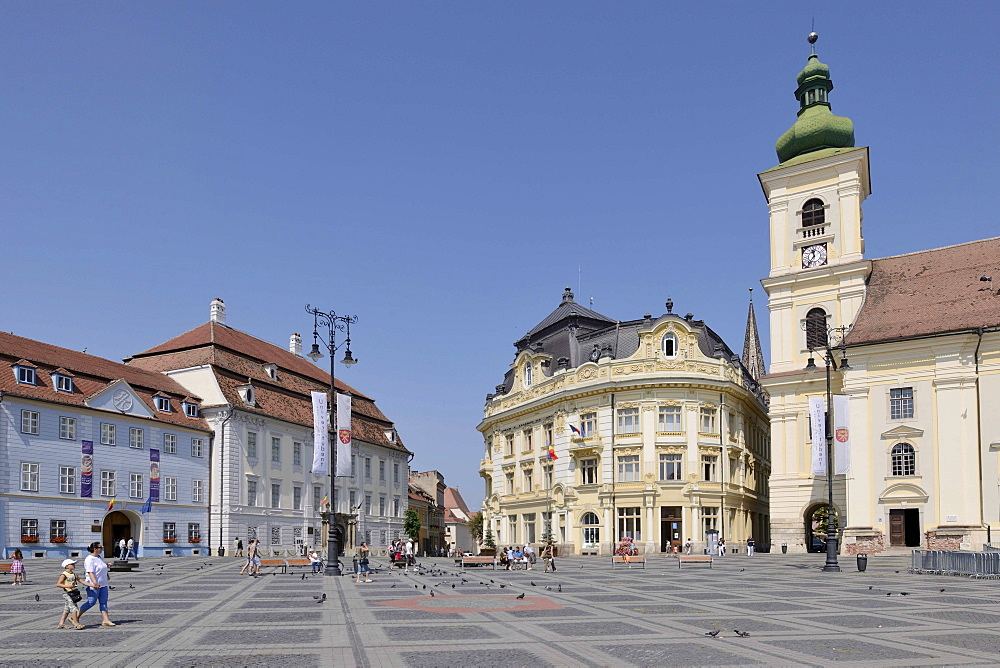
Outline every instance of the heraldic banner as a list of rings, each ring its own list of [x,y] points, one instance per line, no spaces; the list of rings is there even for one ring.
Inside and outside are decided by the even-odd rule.
[[[160,451],[157,449],[150,449],[150,474],[149,499],[153,502],[159,502],[160,484]]]
[[[336,476],[351,476],[351,449],[352,437],[351,408],[352,400],[351,395],[338,393],[337,398],[337,436],[336,445],[337,449]]]
[[[827,457],[825,423],[825,402],[823,397],[809,397],[809,409],[812,445],[812,475],[826,475]]]
[[[833,401],[834,411],[833,415],[834,425],[834,474],[849,474],[851,465],[850,449],[849,414],[849,398],[845,395],[833,395]]]
[[[93,441],[83,440],[82,445],[81,487],[81,498],[92,498],[93,450]]]
[[[314,455],[311,472],[315,475],[327,475],[329,471],[328,463],[329,429],[329,418],[327,406],[327,396],[325,392],[311,391],[313,410],[314,432],[313,438],[314,446]]]

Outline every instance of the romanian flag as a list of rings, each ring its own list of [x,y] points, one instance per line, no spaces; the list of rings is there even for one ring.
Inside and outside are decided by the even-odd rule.
[[[113,509],[116,499],[117,498],[112,498],[109,503],[107,507],[106,512],[111,512]]]
[[[328,495],[324,495],[324,496],[321,503],[321,508],[326,506],[328,502]]]
[[[554,447],[550,444],[548,447],[548,459],[550,460],[554,460],[558,459]]]
[[[569,424],[570,428],[572,432],[578,435],[582,435],[579,429],[572,424]]]

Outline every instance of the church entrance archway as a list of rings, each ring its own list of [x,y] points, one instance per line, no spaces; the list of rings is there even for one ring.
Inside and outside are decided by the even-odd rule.
[[[805,526],[805,544],[808,552],[826,552],[828,505],[826,504],[816,504],[807,510],[804,518]],[[839,531],[839,516],[835,507],[832,519],[835,531]]]
[[[128,511],[112,511],[105,516],[102,525],[102,543],[104,547],[104,559],[121,558],[125,555],[118,555],[117,548],[119,541],[123,539],[127,541],[131,537],[137,546],[140,541],[140,535],[141,521],[135,514]]]

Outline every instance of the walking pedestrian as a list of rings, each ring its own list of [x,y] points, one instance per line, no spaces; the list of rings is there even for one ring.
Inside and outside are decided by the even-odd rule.
[[[127,544],[124,537],[119,540],[118,544],[118,548],[117,559],[126,559],[126,554]]]
[[[135,544],[133,538],[129,537],[126,544],[127,553],[126,554],[126,560],[132,558],[137,558],[135,550]]]
[[[544,572],[549,572],[550,568],[552,572],[556,572],[556,566],[554,558],[555,549],[550,539],[542,551],[542,557],[545,563]]]
[[[58,624],[57,629],[64,629],[68,618],[74,629],[80,630],[86,627],[79,622],[80,609],[78,603],[84,597],[77,587],[79,582],[78,577],[75,573],[75,565],[78,561],[71,559],[67,559],[62,562],[63,571],[58,578],[57,587],[61,589],[64,602],[64,608]]]
[[[685,553],[687,554],[691,554],[692,550],[692,542],[691,538],[688,538],[684,545]]]
[[[20,549],[15,549],[12,555],[12,561],[9,572],[14,576],[14,581],[11,586],[15,586],[19,584],[23,585],[25,570],[23,563],[23,556]]]
[[[746,542],[747,556],[753,556],[755,549],[755,542],[752,536],[748,536]]]
[[[719,556],[725,556],[726,551],[726,547],[725,540],[720,538],[718,546],[719,552]]]
[[[363,541],[356,551],[356,556],[358,563],[358,569],[356,583],[362,583],[362,574],[365,578],[363,582],[368,583],[372,582],[370,575],[370,569],[369,558],[370,550],[365,542]]]
[[[408,538],[404,547],[405,563],[404,571],[408,571],[410,566],[415,566],[414,547],[413,540]]]
[[[243,556],[243,546],[242,541],[237,535],[233,542],[233,556],[238,558]]]
[[[88,588],[87,594],[89,599],[80,608],[80,616],[92,607],[98,604],[102,617],[102,626],[117,626],[110,619],[108,612],[109,584],[108,573],[108,565],[101,557],[103,547],[100,542],[93,542],[88,547],[89,555],[85,560],[86,581],[84,583]]]

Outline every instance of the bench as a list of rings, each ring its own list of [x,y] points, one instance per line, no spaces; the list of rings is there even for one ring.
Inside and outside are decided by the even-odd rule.
[[[476,565],[476,566],[491,565],[495,571],[496,569],[496,561],[495,557],[487,556],[466,556],[461,558],[461,565],[463,569],[467,566]]]
[[[613,569],[619,565],[626,565],[630,568],[635,564],[639,564],[644,570],[645,566],[645,557],[637,555],[628,557],[628,561],[627,562],[625,556],[619,555],[612,556],[612,565]]]
[[[260,567],[276,567],[281,568],[281,572],[283,573],[287,572],[286,560],[278,558],[260,558]]]
[[[0,561],[0,573],[9,573],[11,565],[12,565],[12,561],[8,560],[3,560],[5,561]]]
[[[681,568],[683,564],[687,563],[698,564],[708,564],[709,568],[713,567],[713,555],[681,555],[678,555],[678,567]]]
[[[297,567],[307,567],[311,568],[312,566],[310,559],[306,558],[291,558],[289,559],[285,559],[285,571],[286,573],[288,568]]]

